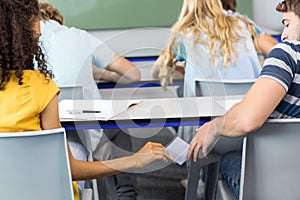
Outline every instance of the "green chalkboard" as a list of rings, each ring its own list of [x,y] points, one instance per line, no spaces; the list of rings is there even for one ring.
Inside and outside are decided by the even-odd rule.
[[[147,27],[156,27],[171,26],[176,20],[180,12],[183,0],[48,0],[54,7],[58,8],[64,17],[66,25],[73,26],[84,29],[111,29],[124,28]]]
[[[237,6],[237,11],[241,13],[242,14],[247,15],[248,17],[253,19],[253,13],[252,4],[252,0],[236,0]]]

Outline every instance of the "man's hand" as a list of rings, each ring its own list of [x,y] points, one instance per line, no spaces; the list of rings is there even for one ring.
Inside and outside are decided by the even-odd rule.
[[[218,140],[218,139],[220,135],[217,130],[214,126],[212,122],[210,122],[205,124],[198,129],[196,134],[192,140],[190,144],[189,150],[187,156],[187,160],[189,160],[193,153],[193,159],[195,163],[200,152],[200,158],[205,157],[207,157],[208,153],[211,151]]]

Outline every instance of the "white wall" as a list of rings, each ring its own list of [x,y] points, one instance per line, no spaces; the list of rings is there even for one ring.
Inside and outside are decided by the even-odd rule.
[[[127,57],[137,57],[158,56],[161,50],[165,45],[170,34],[170,28],[152,28],[138,28],[130,29],[108,30],[102,30],[88,31],[93,35],[103,41],[107,44],[117,53],[122,56]],[[140,70],[142,75],[141,80],[153,80],[150,72],[154,61],[148,61],[146,62],[134,62]]]
[[[255,22],[263,31],[273,35],[281,35],[282,29],[283,27],[281,21],[282,17],[282,13],[281,13],[275,10],[276,6],[282,0],[253,0],[253,19]]]
[[[139,57],[159,55],[160,50],[164,47],[169,36],[170,30],[169,28],[155,28],[149,27],[151,28],[137,28],[131,29],[109,30],[89,31],[91,34],[105,42],[120,55],[128,57]]]

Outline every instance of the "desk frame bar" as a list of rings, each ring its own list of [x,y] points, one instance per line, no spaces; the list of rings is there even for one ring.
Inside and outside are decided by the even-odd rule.
[[[119,128],[117,129],[128,128],[142,128],[163,127],[169,127],[190,126],[201,126],[207,122],[211,120],[211,118],[210,117],[206,117],[202,118],[201,116],[201,118],[179,119],[166,119],[168,120],[162,119],[153,119],[145,120],[147,119],[133,120],[120,120],[114,121],[116,120],[104,121],[75,121],[77,122],[71,121],[65,122],[63,121],[61,122],[63,127],[67,130],[78,130],[99,129],[114,129]]]

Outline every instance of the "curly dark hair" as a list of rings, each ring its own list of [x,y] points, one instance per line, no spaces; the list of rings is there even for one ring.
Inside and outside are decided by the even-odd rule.
[[[38,36],[33,28],[35,23],[38,23],[39,11],[37,0],[0,0],[0,26],[1,24],[0,33],[0,90],[4,89],[5,85],[10,79],[10,70],[15,70],[15,74],[18,79],[18,84],[22,86],[23,70],[34,70],[34,60],[36,61],[38,70],[47,77],[53,78],[52,70],[48,70],[42,51],[38,44]]]
[[[40,20],[46,21],[52,19],[50,20],[54,20],[58,22],[62,25],[64,24],[64,19],[59,10],[53,7],[50,3],[46,2],[39,2],[39,10]]]
[[[276,10],[280,12],[294,12],[299,18],[300,16],[300,0],[285,0],[281,2],[276,6]]]

